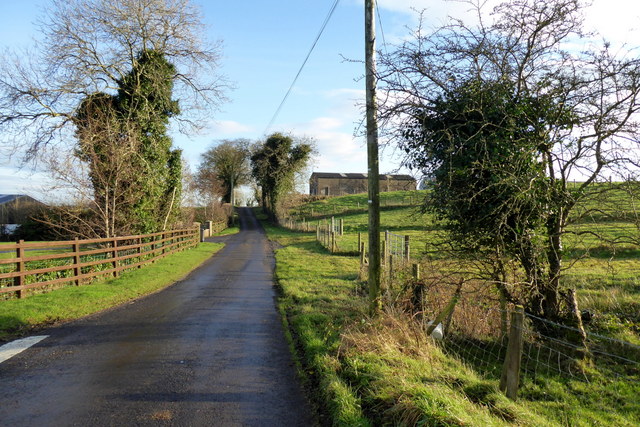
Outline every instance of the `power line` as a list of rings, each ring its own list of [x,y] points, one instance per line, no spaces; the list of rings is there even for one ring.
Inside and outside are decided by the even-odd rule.
[[[375,5],[376,9],[376,13],[378,18],[378,22],[383,42],[383,46],[385,50],[386,53],[387,51],[387,44],[382,24],[381,14],[380,13],[380,9],[377,1]]]
[[[303,62],[291,84],[285,95],[274,114],[264,132],[265,135],[271,127],[275,121],[282,108],[299,77],[301,73],[312,53],[316,45],[324,31],[334,12],[338,5],[340,0],[335,0],[329,12],[322,25],[320,30]]]

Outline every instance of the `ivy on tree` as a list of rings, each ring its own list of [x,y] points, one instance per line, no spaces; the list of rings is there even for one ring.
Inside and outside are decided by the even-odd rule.
[[[562,284],[562,277],[569,265],[563,265],[564,239],[572,223],[582,221],[590,211],[574,209],[579,202],[605,191],[594,183],[605,174],[629,177],[640,162],[638,112],[640,108],[640,61],[631,49],[615,52],[606,41],[599,48],[592,38],[584,50],[570,49],[585,38],[582,28],[584,4],[577,0],[519,0],[500,3],[490,16],[484,13],[482,3],[466,1],[480,19],[472,27],[457,19],[428,33],[422,26],[393,52],[380,54],[379,71],[382,90],[387,91],[379,110],[384,132],[406,152],[405,164],[433,176],[426,207],[442,219],[456,250],[482,254],[492,269],[502,262],[515,261],[521,266],[514,269],[510,282],[514,302],[523,303],[529,312],[548,319],[581,320],[571,291]],[[573,186],[572,174],[578,174],[580,181]],[[493,278],[497,283],[506,284],[505,277]]]
[[[261,189],[261,206],[273,221],[276,217],[281,197],[293,189],[295,173],[305,168],[313,150],[312,146],[307,143],[296,141],[291,137],[277,132],[268,137],[266,141],[255,150],[251,157],[252,175]]]
[[[97,204],[113,210],[111,215],[112,233],[127,231],[141,233],[148,233],[162,230],[176,219],[179,211],[182,173],[181,151],[172,148],[172,140],[167,134],[169,119],[180,112],[177,101],[171,99],[175,69],[159,52],[144,50],[138,57],[131,72],[118,81],[119,86],[117,95],[101,93],[91,95],[84,100],[75,117],[79,142],[77,156],[89,164],[91,179]],[[120,153],[126,153],[123,159]]]

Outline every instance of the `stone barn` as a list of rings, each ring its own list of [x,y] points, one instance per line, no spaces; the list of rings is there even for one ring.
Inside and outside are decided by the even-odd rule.
[[[313,172],[310,178],[310,195],[336,196],[368,192],[368,178],[366,173],[339,173]],[[416,190],[416,180],[412,177],[408,175],[400,175],[380,174],[380,192],[407,190]]]

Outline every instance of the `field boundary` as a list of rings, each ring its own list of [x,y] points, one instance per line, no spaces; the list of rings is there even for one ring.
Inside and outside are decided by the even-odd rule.
[[[15,258],[0,259],[0,294],[13,294],[19,298],[26,296],[26,290],[43,290],[52,286],[72,283],[80,285],[101,276],[110,276],[117,277],[122,271],[137,268],[176,252],[197,245],[200,239],[200,227],[189,228],[139,235],[108,238],[44,242],[19,242],[2,247],[7,250],[15,250]]]

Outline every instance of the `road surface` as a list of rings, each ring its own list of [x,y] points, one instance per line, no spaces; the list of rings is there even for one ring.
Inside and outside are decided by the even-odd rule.
[[[38,344],[0,364],[0,426],[94,426],[98,425],[255,426],[304,426],[316,424],[297,379],[275,306],[272,278],[274,259],[263,232],[249,209],[240,209],[241,233],[228,237],[224,249],[185,279],[161,292],[106,312],[59,327],[39,332],[50,336]]]

